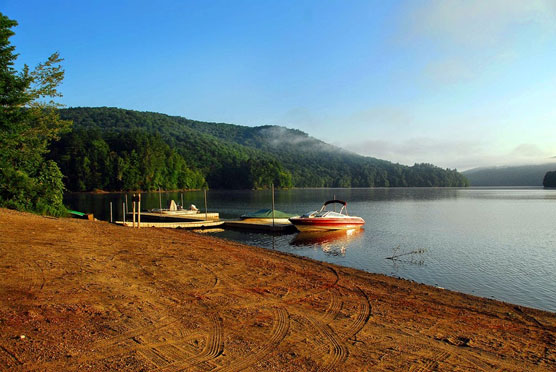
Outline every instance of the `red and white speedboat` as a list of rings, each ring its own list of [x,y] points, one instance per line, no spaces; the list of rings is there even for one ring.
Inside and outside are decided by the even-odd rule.
[[[351,216],[347,215],[347,203],[340,200],[331,200],[324,203],[324,204],[319,211],[313,211],[299,217],[293,217],[288,220],[300,231],[313,231],[336,230],[346,230],[359,228],[365,224],[365,222],[361,217]],[[337,203],[342,205],[340,212],[328,211],[326,209],[326,205]]]

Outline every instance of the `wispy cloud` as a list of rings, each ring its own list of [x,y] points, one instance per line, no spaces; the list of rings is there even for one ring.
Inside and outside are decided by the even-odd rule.
[[[260,133],[270,145],[274,147],[289,146],[294,146],[301,151],[321,151],[325,152],[332,151],[337,151],[341,150],[332,145],[323,142],[299,131],[277,126],[270,126],[260,128]]]
[[[511,61],[519,56],[515,48],[517,40],[525,34],[524,30],[535,30],[535,39],[530,42],[537,42],[546,37],[556,34],[556,0],[532,0],[522,1],[500,0],[433,0],[426,2],[419,2],[415,5],[407,7],[402,18],[402,38],[410,45],[428,45],[431,58],[424,67],[424,75],[435,83],[452,84],[476,78],[492,66],[498,66]]]
[[[523,143],[507,152],[492,153],[488,143],[482,141],[437,139],[425,137],[413,138],[401,142],[378,140],[370,140],[343,144],[343,147],[360,154],[410,165],[417,163],[431,163],[443,167],[455,168],[462,170],[484,166],[518,165],[547,163],[556,160],[550,151],[534,144]]]
[[[459,58],[450,57],[452,58],[448,58],[431,62],[425,67],[425,76],[436,82],[444,84],[449,84],[456,83],[460,81],[472,79],[477,75],[477,70],[473,66]]]
[[[456,164],[459,168],[463,163],[471,154],[483,151],[483,145],[472,141],[455,141],[443,140],[425,137],[419,138],[412,138],[401,142],[378,140],[368,140],[344,145],[344,147],[361,154],[410,165],[423,162],[436,164],[447,167]]]
[[[537,145],[535,144],[525,143],[517,146],[510,152],[510,156],[517,158],[526,159],[531,159],[537,162],[539,158],[540,159],[550,158],[553,154]]]
[[[456,43],[460,46],[475,47],[491,46],[503,42],[506,38],[515,36],[515,27],[523,24],[534,25],[540,28],[545,32],[555,32],[556,4],[553,0],[529,0],[525,1],[493,0],[434,0],[427,2],[419,2],[419,7],[410,8],[407,16],[409,28],[407,30],[413,35],[430,37],[440,42],[451,43]]]

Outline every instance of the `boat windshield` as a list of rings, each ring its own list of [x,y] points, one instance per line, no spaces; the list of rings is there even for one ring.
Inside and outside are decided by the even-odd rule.
[[[345,218],[346,216],[346,215],[332,211],[319,211],[314,217],[321,217],[334,218]]]
[[[319,212],[317,211],[310,211],[312,212],[308,212],[301,216],[303,218],[310,218],[315,217],[315,215]]]
[[[319,211],[314,211],[308,212],[301,216],[301,218],[321,218],[325,217],[330,218],[348,218],[346,205],[344,204],[340,210],[339,213],[334,211],[330,211],[326,210],[326,204],[325,203]],[[345,212],[345,214],[343,213],[341,212]]]

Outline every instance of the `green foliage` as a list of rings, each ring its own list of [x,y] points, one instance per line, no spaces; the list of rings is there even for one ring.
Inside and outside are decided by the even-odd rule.
[[[278,187],[371,187],[446,186],[459,187],[468,185],[467,179],[455,170],[442,169],[429,164],[417,164],[410,167],[352,153],[315,139],[300,131],[274,126],[248,127],[229,124],[201,122],[155,113],[101,107],[97,108],[73,108],[61,110],[61,117],[73,120],[76,128],[123,133],[138,129],[158,136],[185,159],[191,168],[200,170],[211,188],[226,188],[241,189],[268,188],[272,182]]]
[[[55,162],[44,160],[50,142],[69,130],[71,122],[60,119],[54,97],[60,97],[57,87],[63,79],[64,73],[60,64],[62,60],[56,52],[45,62],[39,65],[32,71],[25,65],[20,73],[13,68],[16,59],[15,48],[8,39],[15,34],[10,29],[18,24],[0,13],[0,206],[60,216],[66,212],[62,202],[63,187],[62,176]]]
[[[555,188],[556,186],[556,171],[550,171],[546,173],[543,180],[543,186],[546,187]]]
[[[206,182],[200,171],[190,169],[182,156],[172,149],[158,136],[150,134],[140,130],[134,130],[123,132],[110,131],[104,132],[93,129],[77,129],[66,135],[58,142],[53,144],[50,157],[56,160],[65,175],[66,188],[73,191],[90,191],[95,189],[110,190],[155,190],[159,188],[167,190],[178,189],[199,189],[206,186]]]

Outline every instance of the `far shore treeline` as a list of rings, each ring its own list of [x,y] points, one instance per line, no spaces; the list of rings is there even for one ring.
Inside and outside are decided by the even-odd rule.
[[[104,107],[92,108],[60,109],[61,119],[73,121],[73,132],[63,135],[61,140],[52,144],[49,157],[60,166],[67,189],[73,191],[86,191],[101,189],[110,191],[197,188],[253,189],[268,188],[272,184],[279,188],[302,187],[395,187],[418,186],[425,187],[468,186],[468,180],[455,170],[444,169],[428,164],[417,164],[411,167],[355,154],[317,140],[300,131],[277,126],[249,127],[229,124],[200,122],[163,114]]]

